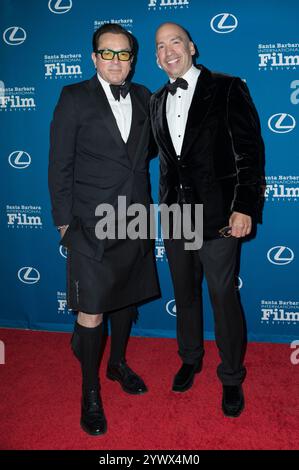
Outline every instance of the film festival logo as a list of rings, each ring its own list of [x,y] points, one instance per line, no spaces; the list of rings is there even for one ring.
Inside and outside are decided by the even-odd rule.
[[[35,92],[35,87],[7,87],[3,86],[3,82],[0,82],[0,111],[36,111]]]
[[[261,323],[268,325],[299,325],[299,301],[270,300],[261,300]]]
[[[31,158],[30,154],[22,150],[19,150],[11,152],[8,158],[9,165],[15,169],[19,170],[21,169],[25,169],[29,167],[31,163]]]
[[[67,315],[71,314],[72,310],[67,308],[67,299],[66,292],[63,292],[57,291],[57,302],[58,308],[57,313],[60,315]]]
[[[283,203],[291,203],[299,201],[299,176],[287,175],[286,176],[280,175],[273,176],[266,176],[266,187],[264,195],[266,202]]]
[[[121,26],[126,29],[130,32],[132,32],[133,26],[133,19],[131,18],[120,18],[116,19],[114,18],[108,18],[110,19],[95,20],[94,23],[94,31],[95,31],[104,24],[107,23],[115,23]]]
[[[79,53],[77,54],[62,54],[44,55],[45,79],[73,79],[82,78],[82,72],[81,65],[82,57]]]
[[[95,212],[95,216],[100,218],[95,227],[95,235],[100,240],[115,240],[116,238],[120,240],[129,239],[133,240],[140,239],[144,240],[147,239],[155,240],[160,237],[158,232],[160,227],[162,229],[163,239],[184,240],[184,249],[188,251],[201,249],[203,239],[203,204],[179,204],[175,203],[171,205],[163,204],[150,204],[149,211],[143,204],[135,203],[127,205],[127,196],[118,196],[117,210],[114,206],[108,203],[102,203],[97,206]]]
[[[41,215],[42,210],[41,206],[26,205],[6,205],[7,219],[7,225],[9,229],[42,229],[43,225]]]
[[[3,32],[3,39],[6,44],[10,46],[17,46],[23,44],[25,41],[27,36],[26,32],[22,27],[18,26],[12,26],[8,28]]]
[[[299,43],[275,43],[271,44],[258,44],[258,56],[259,60],[258,65],[259,71],[276,71],[297,70],[299,63]]]
[[[191,0],[149,0],[148,5],[148,10],[154,11],[159,10],[163,10],[172,9],[176,10],[177,9],[189,8],[189,5]]]
[[[156,260],[161,262],[168,261],[166,255],[165,247],[164,245],[163,238],[159,236],[156,238],[155,245],[155,256]]]
[[[219,34],[225,34],[233,32],[237,28],[238,24],[238,20],[236,16],[230,13],[221,13],[216,15],[211,19],[210,24],[211,29],[215,32]]]
[[[72,0],[49,0],[48,5],[49,10],[53,13],[56,14],[64,14],[70,11],[72,7]]]

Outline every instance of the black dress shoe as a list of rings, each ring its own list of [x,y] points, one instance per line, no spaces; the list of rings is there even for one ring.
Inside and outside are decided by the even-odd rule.
[[[108,379],[119,382],[121,386],[124,391],[130,394],[142,394],[147,392],[147,387],[143,381],[133,370],[129,368],[124,360],[116,364],[108,364],[107,371],[106,375]]]
[[[100,435],[106,433],[107,429],[107,424],[103,408],[101,397],[98,389],[92,389],[94,390],[83,391],[82,400],[81,415],[81,419],[80,423],[83,430],[87,433],[94,436]]]
[[[178,392],[183,392],[191,388],[193,384],[194,376],[195,374],[200,372],[202,368],[202,361],[198,361],[193,364],[189,364],[183,363],[181,367],[175,376],[173,381],[172,390]]]
[[[244,396],[243,391],[241,385],[232,386],[228,385],[223,385],[222,409],[225,415],[229,417],[238,417],[242,412],[244,408]]]

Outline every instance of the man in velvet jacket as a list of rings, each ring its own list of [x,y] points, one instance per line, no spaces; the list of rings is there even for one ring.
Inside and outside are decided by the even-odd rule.
[[[94,33],[92,57],[97,73],[93,78],[63,88],[51,125],[51,138],[49,172],[49,184],[54,222],[60,230],[62,237],[61,244],[68,248],[67,269],[67,293],[68,307],[78,312],[71,346],[81,365],[83,382],[82,391],[81,426],[88,434],[97,435],[105,433],[107,426],[101,400],[98,376],[101,353],[104,340],[103,313],[108,313],[111,325],[111,352],[106,374],[109,379],[118,381],[126,393],[133,394],[146,393],[147,388],[143,381],[126,363],[125,350],[132,322],[136,316],[136,304],[159,294],[152,244],[150,240],[112,239],[98,239],[94,230],[98,219],[95,215],[96,207],[102,203],[109,203],[117,212],[118,196],[126,197],[127,204],[140,203],[149,208],[150,200],[148,174],[148,164],[150,149],[149,91],[143,86],[131,83],[127,79],[134,59],[135,43],[133,36],[117,24],[105,24]]]
[[[182,365],[174,378],[172,391],[183,392],[192,386],[195,374],[201,370],[204,353],[201,281],[205,274],[213,308],[215,323],[215,336],[221,359],[217,372],[223,386],[222,407],[225,416],[237,417],[244,409],[244,398],[242,386],[246,371],[243,363],[245,348],[245,325],[235,286],[235,270],[239,240],[251,233],[253,224],[257,221],[263,160],[263,147],[258,116],[246,85],[240,78],[212,72],[202,65],[193,66],[195,47],[187,31],[175,23],[163,23],[156,32],[157,65],[166,72],[170,81],[151,97],[151,116],[154,135],[159,148],[160,160],[160,202],[169,205],[176,203],[203,204],[203,245],[198,251],[185,251],[184,240],[171,239],[164,241],[174,287],[177,313],[177,341]]]

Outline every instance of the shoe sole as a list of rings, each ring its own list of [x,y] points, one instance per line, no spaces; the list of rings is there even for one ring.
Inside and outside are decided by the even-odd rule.
[[[107,431],[107,426],[101,431],[97,432],[93,432],[95,433],[89,431],[82,422],[83,421],[80,421],[80,425],[83,431],[92,436],[99,436],[104,435]]]
[[[115,376],[112,375],[107,373],[106,376],[109,380],[113,381],[117,381],[121,386],[122,389],[127,393],[133,395],[140,395],[144,394],[148,392],[148,389],[147,389],[143,391],[138,391],[134,392],[130,390],[125,388],[122,383],[120,379]]]

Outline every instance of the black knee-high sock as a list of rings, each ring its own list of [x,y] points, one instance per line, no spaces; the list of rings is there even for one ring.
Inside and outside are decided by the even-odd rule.
[[[84,327],[77,322],[75,323],[74,332],[71,341],[72,349],[75,355],[81,363],[82,377],[82,385],[84,390],[96,389],[99,385],[99,380],[98,375],[99,371],[100,359],[101,345],[103,341],[103,323],[94,328]]]
[[[109,363],[114,364],[119,363],[121,360],[125,360],[125,356],[126,348],[130,333],[131,329],[132,323],[136,318],[137,313],[136,308],[131,306],[114,312],[109,315],[111,326],[111,346]]]

